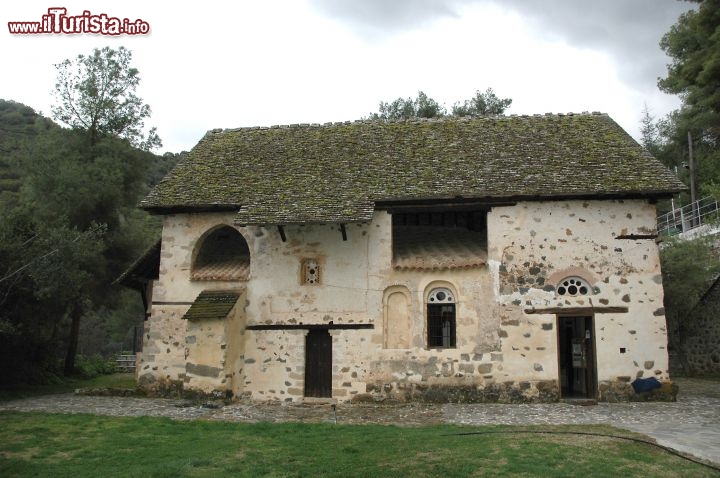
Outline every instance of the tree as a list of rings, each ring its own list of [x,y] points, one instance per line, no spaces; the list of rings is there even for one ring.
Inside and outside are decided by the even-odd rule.
[[[508,98],[501,99],[497,97],[492,88],[489,88],[483,93],[477,90],[475,96],[469,100],[465,100],[462,104],[456,103],[452,109],[452,115],[457,116],[478,116],[501,115],[512,104],[512,99]]]
[[[654,116],[651,115],[648,105],[646,103],[642,112],[640,133],[641,135],[641,145],[652,154],[656,156],[660,148],[660,139],[659,126],[656,121]]]
[[[687,362],[684,355],[684,347],[688,334],[692,327],[690,313],[720,271],[720,264],[714,254],[711,241],[705,238],[690,240],[673,240],[663,246],[661,253],[665,312],[670,347],[679,354],[680,359],[687,370]]]
[[[428,97],[424,92],[419,91],[416,100],[408,97],[407,99],[399,98],[391,102],[380,102],[379,107],[379,112],[370,114],[370,119],[382,119],[386,120],[407,119],[416,117],[423,118],[430,118],[441,117],[446,114],[446,110],[433,99]]]
[[[42,381],[57,372],[57,358],[63,357],[65,374],[72,374],[75,368],[75,355],[83,344],[83,330],[91,330],[111,320],[124,334],[131,322],[143,312],[128,306],[127,296],[111,283],[148,245],[156,240],[159,229],[157,219],[136,208],[137,201],[149,190],[149,184],[175,163],[177,154],[160,157],[132,147],[128,142],[111,135],[100,135],[92,145],[85,130],[62,128],[25,107],[0,101],[0,131],[0,151],[8,151],[2,156],[16,176],[11,200],[5,200],[0,211],[0,384],[21,381]],[[128,316],[130,310],[137,310],[137,314]]]
[[[417,118],[436,118],[448,115],[446,109],[435,100],[429,97],[424,92],[420,91],[415,99],[400,97],[391,102],[380,102],[378,112],[369,114],[369,119],[376,119],[391,120]],[[452,116],[482,116],[503,114],[513,101],[508,98],[500,99],[495,94],[491,87],[483,93],[477,90],[474,97],[461,103],[456,103],[452,109]]]
[[[30,162],[35,171],[29,175],[24,188],[29,197],[39,193],[57,194],[55,202],[50,203],[47,198],[34,202],[41,205],[32,214],[32,218],[61,218],[60,226],[68,226],[84,233],[96,225],[103,227],[107,232],[101,239],[94,264],[102,264],[93,275],[94,282],[85,287],[82,281],[83,275],[78,275],[68,284],[83,291],[80,295],[67,302],[65,313],[71,320],[65,364],[65,374],[72,373],[79,339],[81,317],[100,305],[107,296],[98,285],[106,287],[120,271],[118,267],[132,248],[117,234],[128,218],[139,218],[128,208],[134,206],[149,171],[146,164],[137,164],[138,154],[117,143],[117,138],[125,140],[132,146],[147,151],[162,145],[154,127],[145,132],[145,119],[150,117],[151,109],[135,93],[140,80],[137,69],[131,67],[132,52],[122,47],[116,50],[106,47],[94,50],[89,56],[79,55],[74,61],[68,60],[56,65],[58,76],[55,88],[56,105],[52,108],[54,117],[70,126],[88,140],[87,145],[77,144],[60,157],[51,151],[40,153],[41,160]],[[126,230],[127,237],[135,237]],[[57,172],[47,175],[48,170]]]
[[[54,93],[57,103],[52,109],[54,118],[74,128],[87,131],[90,141],[93,145],[102,137],[108,135],[122,137],[134,146],[147,151],[162,145],[154,127],[145,133],[145,119],[150,117],[151,109],[135,92],[140,80],[137,69],[131,67],[132,53],[122,46],[116,50],[106,47],[102,49],[96,49],[88,56],[80,55],[74,60],[67,59],[56,65],[58,75]]]
[[[681,110],[675,114],[673,128],[679,136],[687,136],[688,130],[699,146],[706,146],[713,151],[720,149],[720,33],[720,3],[716,0],[687,0],[699,4],[697,9],[693,9],[681,15],[676,23],[662,38],[660,46],[673,61],[668,66],[667,76],[658,80],[658,86],[663,92],[681,95],[683,103]]]
[[[663,37],[660,43],[661,48],[672,58],[672,62],[668,67],[667,77],[659,80],[659,88],[668,93],[682,95],[685,104],[694,107],[700,112],[708,112],[714,115],[720,114],[720,36],[717,31],[720,26],[720,2],[713,0],[689,0],[699,4],[699,8],[682,14],[677,22]]]
[[[647,148],[667,166],[676,169],[684,182],[689,183],[688,164],[689,137],[691,138],[695,167],[695,182],[701,196],[709,195],[720,196],[720,34],[720,3],[716,0],[686,0],[698,4],[696,8],[681,15],[676,23],[662,38],[660,46],[671,59],[666,77],[658,80],[658,86],[663,92],[681,95],[682,107],[654,124],[658,134],[655,148]],[[643,140],[653,133],[646,117],[643,121]]]

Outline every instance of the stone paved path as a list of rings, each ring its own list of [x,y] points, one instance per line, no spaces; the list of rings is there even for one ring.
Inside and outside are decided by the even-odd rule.
[[[0,402],[0,410],[39,411],[62,413],[87,413],[117,416],[159,416],[182,420],[193,419],[226,420],[247,422],[268,421],[284,421],[394,424],[407,426],[444,423],[470,425],[505,424],[523,425],[542,424],[606,424],[645,434],[653,438],[660,444],[720,464],[720,381],[679,379],[680,393],[676,403],[629,403],[613,404],[603,403],[593,406],[582,406],[563,403],[515,405],[477,404],[418,404],[396,405],[371,404],[355,405],[338,404],[335,410],[328,404],[307,404],[299,405],[236,403],[218,409],[174,399],[151,399],[127,397],[95,397],[70,394],[44,396],[4,402]]]

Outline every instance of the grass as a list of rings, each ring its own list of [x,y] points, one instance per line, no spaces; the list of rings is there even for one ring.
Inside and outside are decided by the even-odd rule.
[[[684,460],[652,446],[606,437],[567,435],[536,435],[525,431],[574,431],[618,434],[629,436],[628,432],[605,426],[519,427],[499,426],[481,427],[434,426],[405,428],[393,426],[290,423],[277,424],[263,423],[250,424],[206,421],[179,421],[150,417],[130,418],[32,413],[4,412],[0,414],[0,477],[22,476],[187,477],[216,476],[289,477],[315,476],[392,477],[552,476],[633,477],[688,477],[719,476],[713,470]],[[459,436],[461,432],[483,432],[487,434]]]
[[[133,373],[117,373],[106,375],[99,375],[91,379],[73,378],[64,378],[59,382],[43,385],[20,385],[0,390],[0,401],[3,401],[34,396],[71,392],[78,388],[135,388],[136,384],[135,378]]]

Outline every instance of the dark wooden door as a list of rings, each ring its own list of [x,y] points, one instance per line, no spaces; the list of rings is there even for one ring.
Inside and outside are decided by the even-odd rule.
[[[595,343],[593,329],[592,317],[588,316],[578,317],[558,317],[558,352],[561,394],[561,398],[595,398],[597,381],[596,375],[595,352]]]
[[[314,329],[309,331],[306,337],[305,387],[304,393],[306,397],[332,397],[332,337],[327,329]]]

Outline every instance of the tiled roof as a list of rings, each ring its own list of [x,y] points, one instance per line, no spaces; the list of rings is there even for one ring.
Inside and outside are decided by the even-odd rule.
[[[210,131],[179,165],[151,191],[140,206],[157,212],[223,209],[237,210],[236,224],[286,224],[324,222],[354,222],[370,220],[376,201],[458,200],[458,198],[484,200],[591,197],[665,196],[686,188],[669,171],[650,155],[606,114],[597,114],[421,119],[402,121],[364,121],[318,125],[298,125]]]
[[[200,251],[192,268],[191,275],[191,280],[247,280],[250,270],[250,258],[249,251],[245,242],[237,231],[233,231],[239,240],[220,243],[207,239]]]
[[[215,319],[222,319],[228,316],[230,312],[235,305],[242,292],[241,290],[234,290],[216,291],[206,290],[201,292],[183,317],[183,319],[192,320]]]
[[[136,289],[144,287],[146,283],[159,278],[159,270],[161,246],[161,241],[159,240],[146,250],[121,276],[116,279],[115,283]]]
[[[397,270],[435,270],[469,268],[484,266],[487,262],[487,245],[485,239],[486,235],[460,228],[450,228],[427,226],[393,226],[393,267]]]
[[[213,262],[205,265],[196,266],[192,269],[191,280],[221,280],[225,281],[234,280],[246,280],[249,275],[249,262],[239,262],[236,260],[232,259],[230,260]]]

